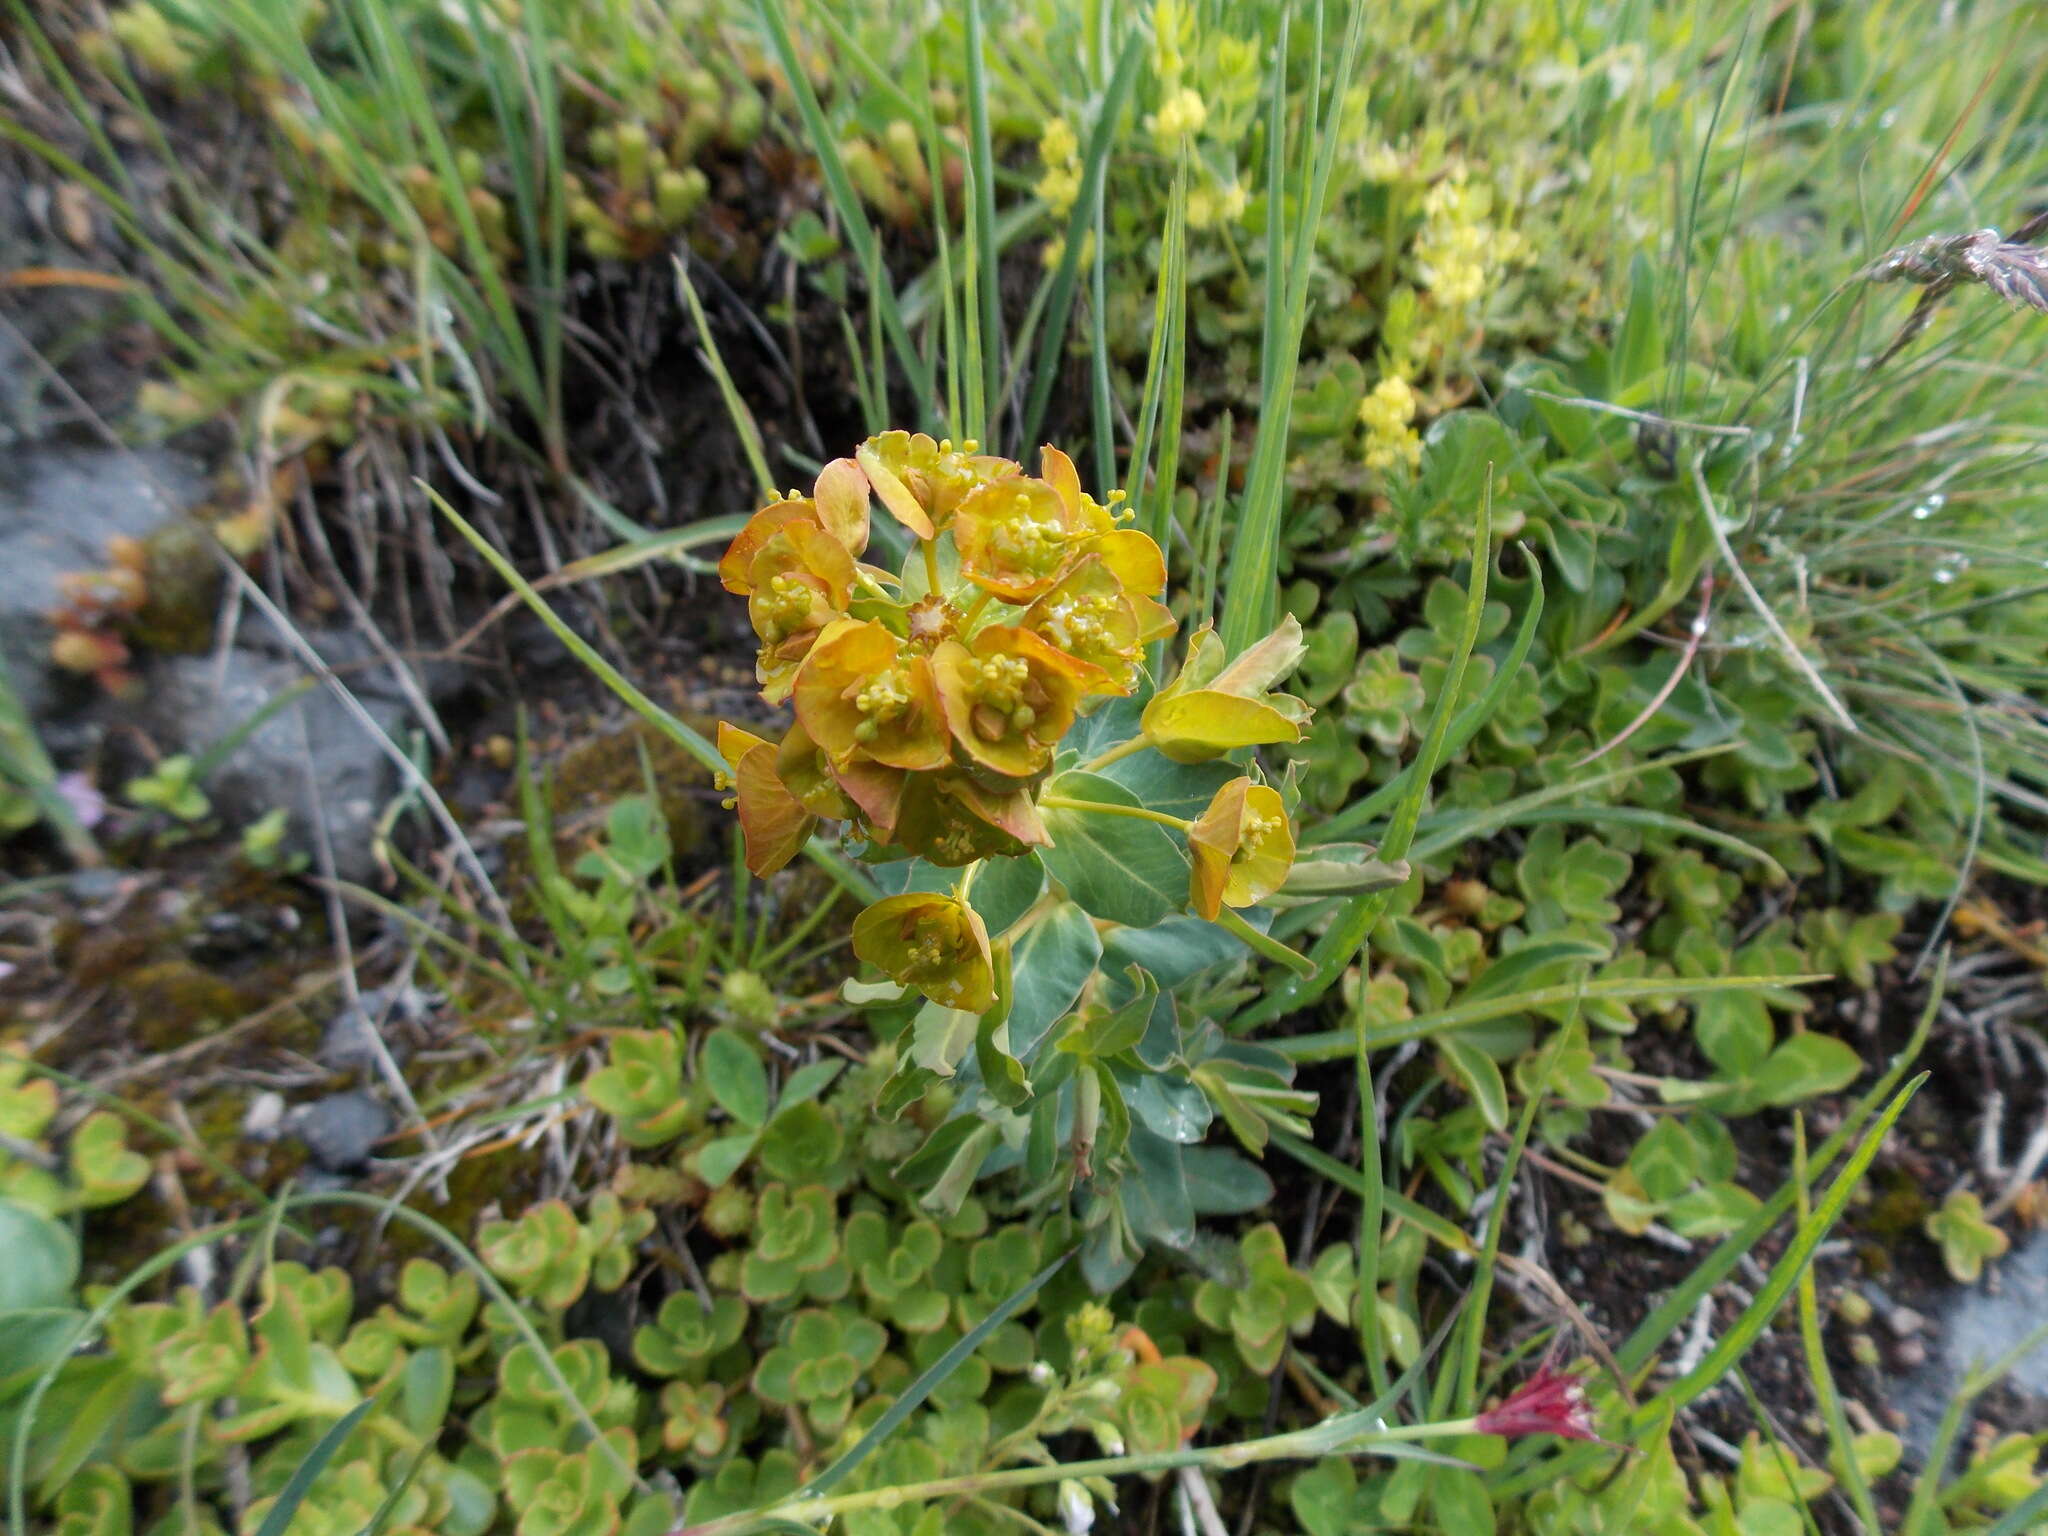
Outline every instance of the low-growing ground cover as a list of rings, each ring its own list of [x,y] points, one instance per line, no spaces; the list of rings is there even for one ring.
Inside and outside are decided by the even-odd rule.
[[[91,1532],[974,1530],[2022,1532],[2048,1522],[2024,1328],[1941,1386],[1938,1424],[1907,1413],[1898,1382],[1940,1344],[1952,1287],[1994,1287],[2042,1216],[2042,635],[2043,76],[2018,5],[1719,8],[976,4],[922,21],[866,4],[137,3],[17,16],[4,129],[33,220],[0,277],[44,363],[9,429],[173,434],[226,466],[212,503],[69,578],[0,732],[11,853],[0,1088],[0,1416],[12,1528]],[[221,778],[315,697],[377,734],[378,791],[355,822]],[[128,711],[258,612],[287,634],[285,680],[205,741]]]

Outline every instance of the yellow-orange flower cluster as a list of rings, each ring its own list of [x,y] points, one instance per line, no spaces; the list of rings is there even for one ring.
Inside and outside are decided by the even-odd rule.
[[[823,469],[811,493],[770,500],[736,536],[717,567],[726,590],[745,598],[760,646],[756,673],[769,702],[793,701],[796,721],[778,744],[728,725],[719,731],[755,873],[768,873],[793,859],[821,820],[847,820],[872,841],[951,868],[1046,841],[1035,798],[1058,745],[1089,697],[1130,693],[1144,647],[1175,627],[1162,601],[1166,562],[1151,538],[1122,524],[1117,495],[1100,504],[1084,492],[1071,459],[1047,446],[1037,475],[964,445],[898,431],[879,435]],[[874,501],[919,541],[900,575],[865,563]],[[900,939],[922,974],[952,942],[905,930]]]

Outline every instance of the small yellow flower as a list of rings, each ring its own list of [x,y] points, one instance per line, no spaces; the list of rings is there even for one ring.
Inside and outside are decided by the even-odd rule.
[[[1190,88],[1183,87],[1168,94],[1148,123],[1156,141],[1164,151],[1177,148],[1183,136],[1199,133],[1207,118],[1207,107],[1199,93]]]
[[[1396,374],[1382,379],[1360,405],[1359,418],[1368,430],[1377,435],[1390,435],[1411,423],[1415,417],[1417,406],[1412,388],[1405,379]]]
[[[1064,118],[1056,116],[1048,120],[1042,130],[1039,142],[1039,151],[1042,162],[1049,167],[1065,165],[1078,155],[1079,146],[1077,136]]]
[[[1041,249],[1041,262],[1047,269],[1055,269],[1059,267],[1066,253],[1064,237],[1056,237],[1047,241]],[[1093,260],[1094,246],[1094,231],[1090,229],[1084,232],[1077,259],[1077,267],[1085,267]]]
[[[1423,199],[1424,224],[1416,239],[1413,252],[1417,273],[1438,308],[1455,311],[1467,308],[1481,299],[1494,272],[1521,254],[1521,240],[1491,223],[1492,196],[1490,187],[1468,183],[1464,169],[1457,168],[1429,188]]]
[[[1082,181],[1078,140],[1071,126],[1060,116],[1048,120],[1041,133],[1038,150],[1045,170],[1033,190],[1054,217],[1065,217],[1078,197]]]
[[[1422,445],[1419,437],[1410,426],[1417,412],[1417,402],[1411,386],[1400,375],[1388,375],[1361,402],[1357,415],[1366,429],[1365,458],[1368,467],[1383,472],[1402,462],[1412,469],[1419,462]]]
[[[1077,167],[1061,165],[1048,168],[1034,187],[1034,193],[1054,216],[1063,217],[1070,211],[1081,190],[1081,173]]]
[[[1211,182],[1192,188],[1188,195],[1187,220],[1189,228],[1200,230],[1236,222],[1242,217],[1248,205],[1248,193],[1240,183],[1234,181],[1227,183]]]

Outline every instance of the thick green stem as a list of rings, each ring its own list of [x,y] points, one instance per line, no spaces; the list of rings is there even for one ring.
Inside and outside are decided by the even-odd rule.
[[[767,1520],[819,1524],[840,1516],[877,1509],[889,1510],[940,1500],[975,1497],[1062,1480],[1125,1476],[1196,1466],[1221,1471],[1265,1461],[1367,1453],[1382,1445],[1464,1435],[1477,1431],[1474,1418],[1390,1428],[1368,1423],[1362,1413],[1341,1416],[1314,1427],[1235,1444],[1003,1469],[821,1498],[797,1499],[752,1513],[727,1516],[676,1531],[671,1536],[741,1536]]]
[[[1057,795],[1044,795],[1038,802],[1042,809],[1064,809],[1085,813],[1127,817],[1155,822],[1186,833],[1192,824],[1185,819],[1141,807],[1129,806]]]
[[[1263,956],[1286,966],[1301,976],[1314,976],[1317,967],[1309,958],[1269,935],[1256,929],[1234,909],[1225,906],[1214,921]]]

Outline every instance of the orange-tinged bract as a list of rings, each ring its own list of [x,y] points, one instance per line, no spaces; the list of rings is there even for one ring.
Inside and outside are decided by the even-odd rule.
[[[991,791],[976,783],[968,774],[959,772],[910,776],[904,785],[889,840],[942,868],[960,868],[980,858],[1017,856],[1049,841],[1031,792],[1025,788]]]
[[[949,869],[1050,844],[1039,802],[1063,741],[1087,706],[1138,689],[1148,645],[1172,633],[1165,555],[1132,521],[1119,492],[1095,501],[1066,453],[1044,447],[1037,476],[977,448],[900,431],[880,434],[822,468],[810,496],[774,497],[748,520],[717,567],[723,585],[749,602],[764,698],[793,701],[796,720],[777,743],[728,726],[720,728],[752,869],[767,874],[799,853],[821,820],[844,822],[882,860],[908,854]],[[1231,663],[1212,632],[1197,635],[1179,675],[1147,705],[1140,743],[1104,743],[1117,757],[1142,744],[1184,763],[1299,735],[1307,706],[1273,690],[1299,658],[1299,628],[1290,623]],[[962,887],[955,895],[911,893],[875,902],[855,923],[855,953],[945,1007],[984,1012],[996,999],[988,938]],[[1207,916],[1265,900],[1284,882],[1294,855],[1293,832],[1277,792],[1244,777],[1228,784],[1189,832],[1193,907]],[[920,541],[900,573],[864,564],[875,504]]]
[[[749,605],[749,616],[761,644],[757,662],[757,677],[770,703],[786,699],[797,668],[823,630],[843,613],[850,601],[856,573],[852,554],[808,513],[783,518],[767,530],[752,552],[743,581]],[[810,507],[809,502],[783,504]]]
[[[1140,624],[1131,601],[1100,556],[1085,556],[1057,584],[1030,605],[1021,624],[1064,653],[1094,670],[1083,678],[1084,692],[1127,695],[1134,685],[1142,645]]]
[[[762,738],[721,721],[718,731],[718,749],[729,765],[745,840],[748,869],[756,875],[767,875],[787,865],[802,848],[820,819],[809,811],[789,789],[777,769],[778,749]]]
[[[1100,504],[1085,492],[1071,458],[1048,445],[1037,478],[977,447],[895,430],[878,435],[821,469],[810,495],[775,496],[749,519],[718,563],[721,584],[746,600],[760,647],[756,674],[770,704],[793,699],[797,720],[778,745],[736,732],[732,774],[753,863],[765,871],[792,858],[819,819],[845,821],[873,843],[953,868],[1047,842],[1036,798],[1061,741],[1090,697],[1129,693],[1135,687],[1146,644],[1171,632],[1172,619],[1158,598],[1166,583],[1166,560],[1149,536],[1119,523],[1120,493]],[[937,562],[915,553],[905,577],[864,564],[875,503],[922,540],[952,541],[957,559]],[[933,568],[960,572],[946,590],[910,577]]]
[[[941,1006],[982,1014],[994,1003],[994,974],[989,940],[980,916],[964,902],[943,894],[913,892],[882,899],[864,910],[853,924],[854,953],[894,979],[913,988]]]
[[[1294,836],[1284,803],[1276,790],[1242,776],[1222,786],[1188,833],[1192,867],[1191,903],[1198,914],[1213,921],[1224,907],[1254,906],[1282,888],[1296,855]]]
[[[906,651],[898,637],[879,621],[837,619],[819,636],[797,675],[794,688],[796,713],[807,734],[838,764],[857,757],[908,770],[940,769],[950,760],[950,745],[934,682],[930,657]]]
[[[997,625],[980,630],[970,646],[948,639],[934,652],[932,664],[945,717],[958,747],[976,762],[1000,774],[1022,778],[1042,772],[1050,763],[1055,746],[1074,721],[1085,663],[1076,662],[1027,629]]]
[[[819,522],[856,558],[866,550],[869,537],[870,483],[855,460],[841,457],[826,464],[818,475],[813,496]]]
[[[789,728],[777,750],[774,769],[790,792],[816,816],[831,819],[849,819],[853,814],[853,806],[848,793],[833,769],[829,758],[806,733],[800,722]]]

